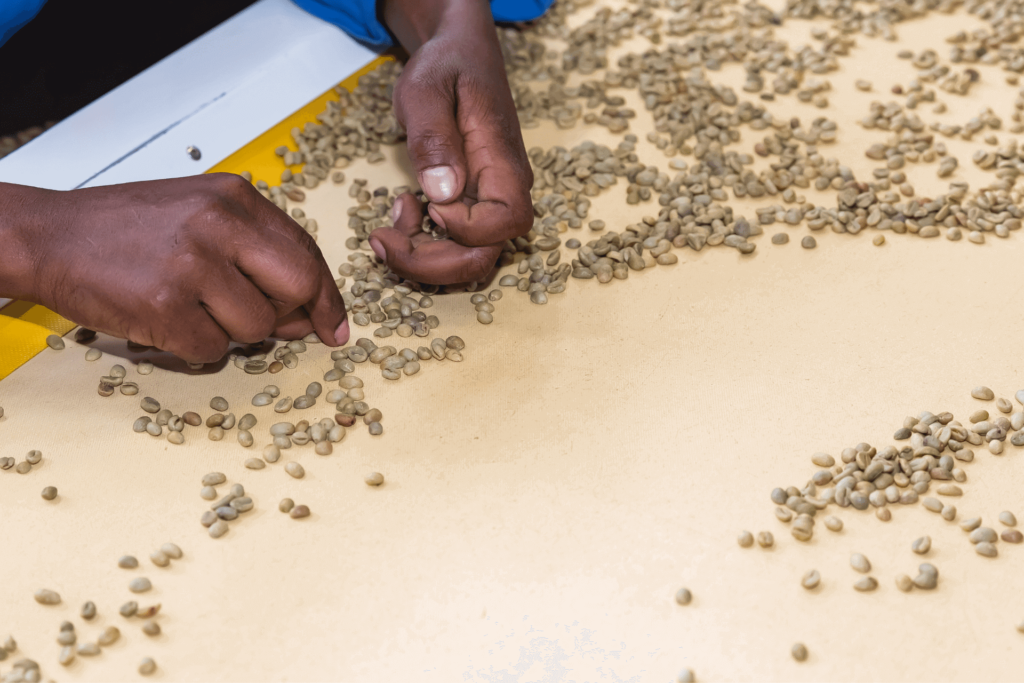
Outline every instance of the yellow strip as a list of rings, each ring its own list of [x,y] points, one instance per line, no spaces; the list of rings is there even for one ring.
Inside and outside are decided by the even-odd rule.
[[[282,158],[276,155],[274,150],[283,145],[294,152],[297,147],[291,135],[292,128],[304,126],[306,122],[315,121],[315,116],[325,110],[328,101],[338,101],[338,94],[331,89],[295,112],[207,171],[208,173],[227,172],[239,174],[248,170],[252,175],[253,181],[264,180],[273,186],[280,184],[280,177],[285,167]],[[394,57],[385,55],[375,59],[340,83],[341,87],[351,92],[358,83],[359,78]],[[298,172],[303,168],[301,164],[288,167],[294,172]]]
[[[41,351],[46,348],[46,338],[51,334],[65,335],[76,327],[73,323],[41,306],[28,304],[26,310],[24,302],[14,302],[0,311],[0,379],[4,378]],[[7,313],[22,310],[21,315],[13,317]]]
[[[41,306],[19,301],[15,301],[0,309],[0,379],[4,378],[46,348],[45,338],[51,334],[65,335],[73,329],[75,324]],[[302,127],[306,122],[315,121],[315,116],[325,110],[327,101],[338,101],[338,95],[332,89],[301,108],[207,171],[241,173],[248,170],[255,180],[263,179],[272,185],[276,185],[284,168],[283,160],[274,153],[275,148],[283,145],[294,150],[295,144],[290,132],[293,127]],[[358,79],[393,57],[385,55],[377,58],[344,80],[340,86],[350,91],[358,84]],[[294,173],[301,170],[301,164],[291,167]]]

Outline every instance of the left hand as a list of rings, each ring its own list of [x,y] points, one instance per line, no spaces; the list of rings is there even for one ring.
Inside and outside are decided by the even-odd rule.
[[[484,280],[493,268],[505,241],[524,235],[533,227],[532,189],[533,179],[488,3],[477,0],[415,0],[424,4],[438,3],[446,6],[430,16],[432,35],[420,44],[417,31],[405,31],[401,22],[416,21],[420,6],[389,24],[412,55],[394,89],[395,113],[407,132],[409,156],[429,203],[427,210],[433,219],[446,230],[451,240],[437,241],[419,231],[421,208],[413,196],[397,199],[393,211],[395,227],[375,229],[369,240],[375,252],[399,275],[432,285]],[[403,4],[402,0],[387,0],[386,16],[394,3]]]

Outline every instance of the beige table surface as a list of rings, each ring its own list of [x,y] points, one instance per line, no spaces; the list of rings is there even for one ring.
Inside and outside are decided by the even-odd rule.
[[[258,454],[276,414],[249,406],[249,398],[270,381],[295,396],[331,366],[324,347],[314,348],[292,373],[248,377],[233,367],[200,376],[162,369],[140,378],[123,343],[103,339],[104,359],[90,364],[69,336],[66,352],[44,352],[0,384],[0,455],[42,449],[44,461],[27,476],[0,471],[0,639],[10,632],[50,678],[63,681],[137,680],[137,660],[152,655],[160,665],[155,680],[528,681],[667,681],[689,666],[701,680],[1022,680],[1024,597],[1023,547],[1001,544],[997,560],[976,556],[960,529],[918,506],[895,507],[889,524],[851,508],[836,511],[847,526],[837,535],[819,527],[811,543],[797,543],[772,514],[771,487],[803,484],[814,470],[808,457],[866,441],[883,447],[908,413],[949,410],[965,421],[973,385],[988,384],[1002,397],[1024,387],[1021,235],[977,245],[890,234],[884,247],[873,247],[870,232],[855,236],[820,232],[814,252],[798,246],[807,229],[770,226],[749,258],[727,248],[677,251],[681,262],[606,285],[577,280],[543,307],[507,289],[490,326],[478,325],[466,293],[436,298],[442,334],[460,334],[467,343],[464,363],[427,361],[418,375],[387,384],[368,364],[359,368],[369,402],[385,411],[383,437],[355,428],[328,458],[299,447],[261,472],[243,469],[243,459]],[[831,79],[831,105],[823,111],[786,96],[768,106],[782,116],[831,117],[840,125],[839,143],[824,151],[848,162],[863,180],[874,166],[862,151],[886,134],[857,127],[870,101],[915,73],[895,52],[980,23],[962,15],[932,17],[900,26],[900,44],[858,37],[855,53]],[[97,379],[114,361],[128,364],[130,378],[172,410],[209,413],[209,398],[223,394],[236,414],[255,412],[257,446],[245,453],[232,436],[215,444],[194,428],[181,448],[131,432],[140,397],[97,397]],[[1020,449],[998,458],[979,449],[958,508],[991,521],[1001,509],[1024,513]],[[213,469],[244,485],[257,504],[220,540],[211,540],[197,521],[209,504],[198,496],[200,477]],[[305,203],[332,267],[345,259],[347,185],[314,190]],[[951,113],[923,119],[963,122],[987,104],[1008,122],[1015,93],[994,67],[978,67],[984,78],[967,99],[939,93]],[[58,624],[73,618],[82,641],[115,623],[125,636],[101,655],[63,670],[56,664]],[[152,639],[117,614],[131,577],[149,576],[156,587],[139,602],[161,601],[163,635]],[[938,591],[903,594],[892,583],[896,574],[917,572],[910,542],[924,533],[935,539],[929,559],[942,571]],[[617,230],[656,210],[656,202],[627,208],[622,181],[595,200],[592,213]],[[526,132],[527,146],[617,140],[595,126],[559,131],[547,124]],[[348,168],[374,185],[408,183],[407,163]],[[849,553],[865,552],[881,585],[874,594],[855,593]],[[640,159],[668,168],[665,157],[642,139],[652,124],[634,96]],[[981,138],[947,143],[962,164],[954,179],[984,180],[969,161]],[[931,163],[907,168],[920,196],[945,188]],[[741,529],[773,531],[775,549],[741,549],[734,540]],[[172,539],[186,554],[166,570],[150,565],[147,554]],[[275,509],[284,495],[311,506],[312,518],[295,522]],[[796,44],[808,40],[810,23],[793,21],[778,32]],[[43,608],[31,596],[41,586],[61,592],[63,605]],[[824,577],[816,592],[802,590],[799,577],[813,567]],[[83,601],[95,600],[101,615],[88,625],[76,616]],[[743,71],[734,64],[712,77],[739,87]],[[303,481],[287,477],[282,465],[295,458],[307,468]],[[386,474],[383,488],[367,488],[361,477],[373,468]],[[788,653],[794,641],[806,642],[811,657],[800,665]],[[115,562],[125,552],[139,556],[143,568],[124,571]],[[684,584],[695,594],[691,606],[676,606],[672,594]],[[59,487],[59,500],[48,504],[38,494],[46,484]],[[745,128],[738,148],[748,151],[761,136]],[[857,76],[874,81],[875,93],[853,92]],[[780,248],[767,240],[778,228],[794,239]],[[300,417],[332,415],[323,401]]]

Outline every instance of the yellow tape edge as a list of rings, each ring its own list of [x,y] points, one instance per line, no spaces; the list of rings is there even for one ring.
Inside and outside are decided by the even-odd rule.
[[[338,101],[339,97],[333,87],[307,104],[208,170],[207,173],[227,172],[238,174],[247,171],[252,174],[253,182],[264,180],[272,186],[280,184],[280,175],[286,168],[281,157],[274,152],[278,147],[284,146],[293,151],[297,148],[291,134],[292,128],[304,126],[306,122],[315,121],[316,116],[325,110],[328,101]],[[358,83],[359,78],[394,58],[389,55],[383,55],[373,60],[341,82],[338,86],[351,92]],[[293,172],[299,172],[303,166],[300,164],[289,167]]]
[[[15,300],[0,310],[0,379],[4,378],[46,348],[46,337],[52,334],[64,336],[77,326],[42,306]],[[283,145],[294,150],[295,144],[290,132],[293,127],[301,127],[325,109],[327,101],[339,99],[334,87],[296,111],[232,154],[209,169],[206,173],[227,172],[239,174],[248,169],[254,180],[265,179],[272,185],[278,184],[284,167],[282,159],[273,151]],[[357,85],[360,77],[394,57],[383,55],[373,60],[340,83],[340,87],[350,91]],[[293,171],[301,170],[301,165],[291,166]]]

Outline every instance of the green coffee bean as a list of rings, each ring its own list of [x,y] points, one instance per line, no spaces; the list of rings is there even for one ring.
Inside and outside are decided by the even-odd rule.
[[[111,625],[106,628],[97,639],[98,644],[103,647],[107,647],[116,643],[119,639],[121,634],[118,628]]]
[[[34,598],[37,603],[44,605],[56,605],[61,603],[61,598],[59,594],[54,591],[47,589],[40,589],[34,593]]]
[[[979,400],[984,400],[986,401],[995,399],[994,392],[990,388],[983,386],[976,386],[971,392],[971,396]]]
[[[996,546],[990,542],[980,542],[975,545],[975,551],[980,555],[987,557],[996,557],[998,553]]]
[[[857,581],[854,585],[855,590],[862,592],[867,592],[875,590],[877,587],[877,580],[869,576]]]
[[[868,573],[871,569],[871,565],[868,559],[862,553],[854,553],[851,557],[850,562],[852,569],[861,573]]]
[[[914,541],[911,548],[914,553],[919,554],[927,554],[931,547],[931,537],[926,535],[919,538]]]
[[[134,593],[140,593],[149,591],[152,587],[151,582],[146,577],[139,577],[132,580],[129,584],[129,590]]]
[[[180,559],[183,557],[183,553],[179,546],[173,543],[167,543],[161,544],[160,551],[168,557],[172,559]]]

